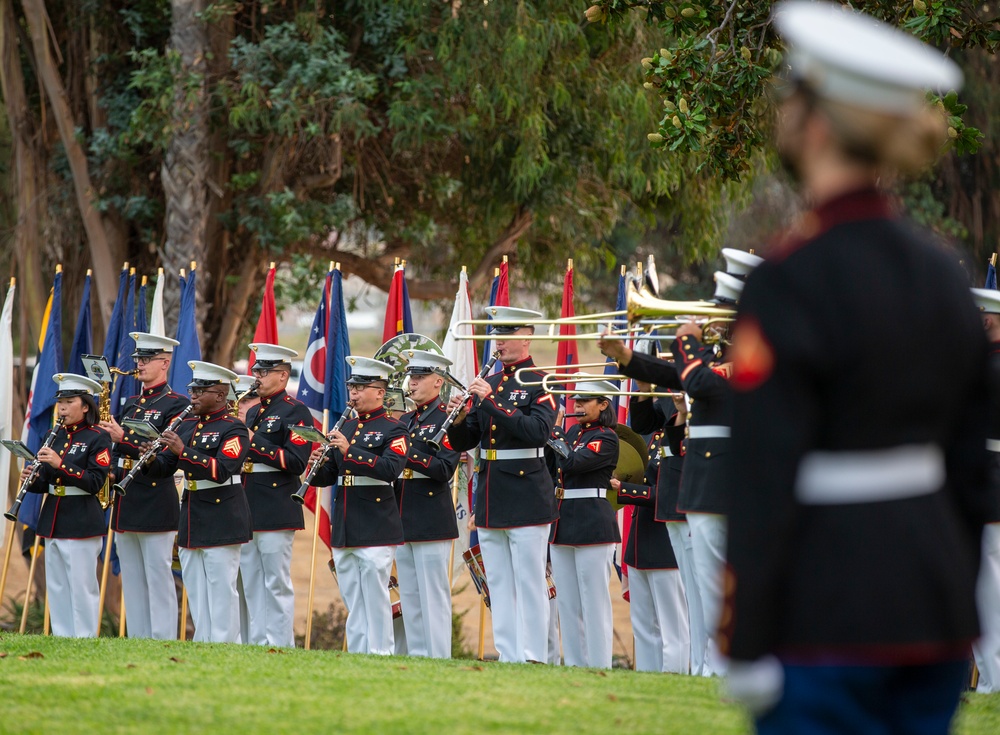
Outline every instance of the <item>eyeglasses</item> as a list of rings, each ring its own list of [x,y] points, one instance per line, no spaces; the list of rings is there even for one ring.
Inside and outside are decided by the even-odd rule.
[[[167,359],[163,357],[157,357],[141,356],[134,358],[134,362],[138,365],[146,365],[153,361],[162,360]]]
[[[251,374],[256,377],[265,377],[274,371],[270,368],[259,368],[255,367],[250,370]]]
[[[189,390],[190,395],[194,397],[200,396],[206,393],[211,393],[221,397],[229,394],[224,392],[216,390],[211,390],[207,388],[201,387],[191,387]]]

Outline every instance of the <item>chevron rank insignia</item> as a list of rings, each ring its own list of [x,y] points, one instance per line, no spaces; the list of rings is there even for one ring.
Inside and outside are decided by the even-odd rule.
[[[228,457],[236,459],[241,455],[242,447],[239,437],[232,437],[223,444],[221,452]]]
[[[389,448],[396,453],[402,456],[405,456],[407,451],[407,442],[405,437],[399,437],[390,442]]]
[[[111,457],[110,453],[108,449],[103,449],[96,457],[96,462],[103,467],[109,467],[111,462]]]
[[[602,445],[602,440],[594,440],[587,443],[586,448],[596,453],[599,453]]]

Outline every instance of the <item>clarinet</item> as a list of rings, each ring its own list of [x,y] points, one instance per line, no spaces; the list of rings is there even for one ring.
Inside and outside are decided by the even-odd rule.
[[[131,470],[118,483],[113,486],[114,491],[124,497],[128,487],[139,473],[145,464],[157,454],[163,447],[165,443],[161,437],[157,437],[148,448],[133,465]],[[193,409],[193,404],[189,404],[174,419],[166,429],[168,431],[176,431],[180,424]]]
[[[332,445],[328,443],[324,448],[321,457],[309,469],[303,482],[297,491],[291,495],[292,500],[300,504],[304,504],[306,492],[319,468],[325,461]],[[339,431],[343,425],[349,418],[354,409],[353,402],[348,401],[345,410],[338,420],[331,431],[331,433]]]
[[[35,482],[41,469],[41,461],[36,457],[30,466],[30,474],[22,481],[15,499],[11,507],[4,515],[5,519],[15,522],[17,521],[19,510],[29,486]],[[39,450],[50,448],[55,441],[58,429],[63,426],[64,421],[63,417],[58,417],[55,426],[51,429],[42,446]]]
[[[438,432],[427,443],[435,452],[440,451],[448,428],[454,423],[464,404],[471,394],[470,390],[467,388],[464,392],[461,399],[442,424]],[[492,369],[500,354],[499,350],[492,353],[489,359],[484,365],[477,377],[481,379],[485,377]]]

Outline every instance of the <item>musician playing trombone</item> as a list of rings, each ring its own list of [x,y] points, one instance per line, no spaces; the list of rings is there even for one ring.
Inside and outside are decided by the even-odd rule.
[[[550,523],[558,517],[552,479],[545,463],[545,447],[554,426],[557,410],[556,400],[540,386],[542,373],[528,371],[529,380],[540,381],[534,385],[520,385],[513,377],[519,368],[530,368],[534,364],[528,352],[532,341],[522,338],[533,333],[534,327],[524,322],[542,317],[538,312],[510,307],[487,307],[488,315],[504,323],[491,328],[503,370],[490,376],[475,379],[468,388],[473,399],[448,430],[449,440],[458,452],[481,447],[474,513],[490,593],[494,640],[502,662],[545,662],[548,658],[549,603],[545,567]],[[449,403],[449,411],[463,404],[457,395]]]
[[[410,394],[417,408],[401,416],[400,423],[408,430],[410,444],[405,466],[396,489],[405,543],[396,550],[399,591],[408,655],[450,659],[452,638],[452,610],[448,568],[453,540],[459,536],[450,484],[460,457],[445,437],[438,451],[427,443],[438,431],[448,414],[440,395],[451,360],[446,357],[426,351],[411,350],[406,368]]]
[[[292,500],[291,495],[298,487],[307,462],[311,447],[307,441],[289,430],[290,425],[312,426],[310,410],[300,401],[287,394],[286,388],[291,371],[291,360],[299,354],[291,348],[265,343],[249,344],[256,360],[250,370],[255,379],[260,404],[247,410],[246,419],[250,440],[247,462],[244,466],[243,484],[250,510],[253,534],[249,542],[241,547],[240,571],[247,610],[247,644],[294,647],[294,594],[291,577],[292,548],[295,531],[304,528],[302,506]]]
[[[128,637],[172,640],[177,638],[178,618],[176,587],[172,570],[173,548],[178,526],[179,510],[177,491],[172,479],[153,478],[138,473],[131,484],[129,494],[115,496],[112,521],[120,561]],[[148,333],[132,332],[136,347],[132,355],[136,367],[137,377],[142,386],[140,393],[127,399],[121,414],[122,419],[148,422],[161,433],[190,402],[188,398],[173,391],[167,382],[174,347],[179,344],[176,340]],[[130,429],[125,429],[112,417],[99,423],[114,440],[114,463],[112,472],[117,482],[125,476],[142,453],[141,446],[145,440]]]
[[[37,524],[37,535],[45,539],[46,585],[53,635],[80,638],[96,636],[98,631],[99,588],[96,562],[106,530],[104,515],[97,495],[103,486],[111,466],[111,440],[106,431],[97,426],[98,408],[94,397],[102,389],[98,382],[87,377],[68,373],[60,373],[51,377],[58,384],[56,409],[60,423],[37,453],[39,469],[34,482],[27,486],[27,492],[45,493]],[[30,478],[33,469],[27,465],[20,475],[22,484]]]

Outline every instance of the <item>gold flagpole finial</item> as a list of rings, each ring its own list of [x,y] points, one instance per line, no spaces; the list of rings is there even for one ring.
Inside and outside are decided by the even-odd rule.
[[[144,287],[147,285],[148,281],[148,276],[144,275],[143,274],[141,282],[141,286]]]
[[[508,264],[508,257],[507,255],[503,255],[502,258],[502,262],[506,264],[507,262]]]
[[[164,269],[161,267],[159,267],[157,273],[157,277],[158,279],[163,277],[164,273]]]
[[[462,265],[461,268],[461,272],[467,274],[467,267],[466,265]]]
[[[129,276],[131,277],[135,275],[136,270],[134,267],[130,267],[129,272]]]
[[[276,266],[276,263],[273,261],[271,261],[269,265],[269,270],[275,270]]]
[[[641,261],[638,261],[636,265],[637,273],[637,275],[641,280],[643,276],[643,265]]]
[[[196,269],[197,265],[196,261],[191,260],[190,265],[190,271],[193,273]]]
[[[626,274],[627,270],[627,266],[623,264],[620,267],[620,275],[624,277]]]
[[[185,278],[186,276],[186,271],[183,267],[179,270],[179,274],[180,278]]]
[[[989,261],[991,265],[996,266],[997,258],[997,253],[993,253],[990,258]]]
[[[128,272],[129,268],[129,262],[125,260],[122,267],[122,271]]]
[[[334,269],[335,264],[333,260],[329,261],[328,271],[333,271]]]
[[[9,287],[12,288],[16,286],[16,277],[11,277]]]
[[[394,260],[394,266],[397,267],[398,267],[400,263],[400,259],[399,257],[395,257]]]
[[[571,258],[567,260],[567,270],[569,271],[573,270],[573,259]]]
[[[92,269],[87,269],[86,274],[87,278],[88,277],[92,276]]]
[[[334,268],[339,271],[341,270],[341,261],[340,263],[339,261],[335,263]]]
[[[495,268],[494,277],[499,277],[500,273],[500,268]]]

